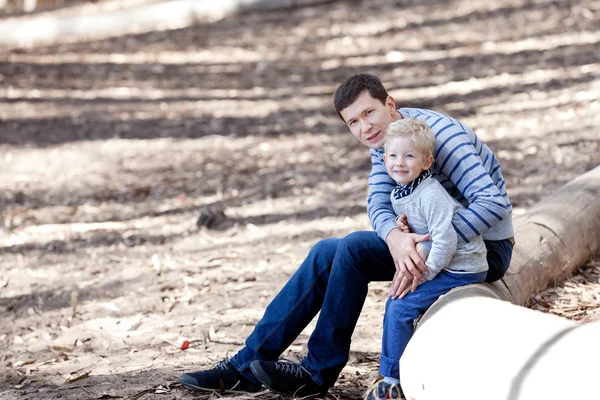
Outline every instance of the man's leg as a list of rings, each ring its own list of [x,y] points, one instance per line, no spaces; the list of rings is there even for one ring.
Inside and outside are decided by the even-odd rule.
[[[246,341],[246,346],[231,358],[231,362],[237,370],[250,379],[255,379],[249,368],[250,363],[255,360],[276,360],[282,353],[297,337],[320,310],[327,288],[330,270],[341,239],[326,239],[320,241],[312,248],[304,261],[295,273],[267,307],[263,316]]]
[[[484,241],[487,249],[487,261],[489,267],[485,282],[494,282],[502,278],[505,274],[509,267],[513,249],[513,244],[507,239],[503,240],[497,241]]]
[[[348,359],[351,337],[365,300],[369,282],[391,280],[395,272],[394,263],[386,243],[373,232],[364,231],[352,233],[339,241],[330,270],[320,314],[315,328],[308,343],[308,353],[301,365],[282,362],[259,360],[253,361],[250,369],[259,380],[273,391],[296,397],[311,397],[324,394],[334,383]]]
[[[253,360],[276,360],[318,312],[322,303],[328,281],[329,273],[340,239],[326,239],[320,241],[313,247],[304,261],[295,273],[268,306],[263,316],[247,339],[245,347],[229,360],[225,360],[212,368],[182,375],[179,380],[186,386],[197,390],[227,392],[254,392],[260,390],[260,384],[248,367]]]
[[[455,287],[482,282],[486,276],[486,272],[471,274],[459,274],[442,271],[433,280],[422,283],[415,292],[410,292],[402,299],[388,299],[384,319],[382,346],[382,352],[379,372],[385,377],[399,379],[399,360],[414,331],[413,322],[422,314],[443,294]],[[443,333],[440,333],[440,338],[443,338]]]
[[[364,231],[352,233],[342,239],[338,246],[329,277],[329,282],[317,324],[308,344],[308,353],[302,364],[310,373],[313,380],[321,387],[328,388],[332,386],[348,360],[351,338],[367,295],[368,283],[372,281],[387,281],[393,278],[395,271],[394,263],[386,243],[377,236],[375,232]]]

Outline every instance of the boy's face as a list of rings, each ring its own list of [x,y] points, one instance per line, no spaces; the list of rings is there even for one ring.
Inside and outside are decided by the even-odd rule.
[[[384,104],[372,97],[369,92],[365,89],[354,102],[340,112],[341,115],[354,136],[364,145],[373,149],[379,149],[383,147],[383,141],[386,130],[389,124],[395,120],[402,118],[395,108],[395,103],[393,98],[389,96]]]
[[[384,157],[387,171],[391,178],[397,183],[401,185],[405,185],[416,179],[422,171],[430,168],[433,162],[433,155],[424,155],[415,145],[414,141],[409,137],[395,137],[388,141],[386,145]]]

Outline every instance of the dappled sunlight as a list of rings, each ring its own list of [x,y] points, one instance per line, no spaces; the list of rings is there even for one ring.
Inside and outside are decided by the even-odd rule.
[[[471,57],[485,55],[508,55],[531,51],[539,52],[562,48],[566,46],[587,45],[598,45],[600,41],[600,32],[585,32],[576,34],[564,34],[548,35],[520,40],[505,41],[490,41],[488,37],[474,43],[473,38],[465,38],[464,43],[456,42],[448,43],[450,50],[436,50],[440,43],[431,44],[425,47],[422,43],[400,47],[404,50],[393,50],[381,55],[373,55],[372,51],[366,51],[368,47],[359,54],[349,55],[344,52],[340,53],[339,50],[346,47],[354,48],[354,41],[347,37],[337,39],[327,48],[336,49],[337,53],[332,53],[331,56],[337,56],[342,58],[325,60],[321,65],[324,70],[343,67],[370,66],[378,66],[395,63],[428,61],[433,62],[448,59],[464,57]],[[367,38],[366,44],[370,43]]]
[[[85,64],[162,64],[166,65],[179,64],[199,64],[203,69],[213,73],[234,72],[240,72],[242,65],[246,63],[254,63],[262,61],[269,61],[269,54],[264,54],[238,47],[220,46],[214,49],[208,49],[185,51],[166,51],[123,53],[94,53],[66,52],[59,54],[45,54],[41,55],[31,54],[11,54],[7,57],[9,62],[17,62],[37,64],[58,64],[75,63],[85,60]],[[272,60],[276,59],[277,55],[271,54]]]
[[[38,399],[66,394],[73,400],[88,396],[78,385],[65,392],[65,382],[79,377],[96,398],[106,395],[125,397],[172,380],[183,370],[199,369],[235,352],[263,314],[264,308],[320,238],[343,236],[352,231],[371,229],[366,213],[367,180],[370,169],[369,153],[351,135],[332,107],[332,94],[340,82],[353,73],[370,72],[380,76],[399,107],[423,107],[445,112],[471,126],[498,156],[515,215],[520,215],[568,181],[600,164],[600,32],[600,3],[596,0],[559,1],[543,0],[403,2],[376,0],[372,1],[320,1],[284,9],[251,11],[208,18],[185,18],[147,30],[99,31],[97,37],[46,38],[50,44],[3,48],[0,69],[0,314],[9,322],[0,329],[0,337],[10,393]],[[353,340],[353,356],[337,390],[360,387],[376,369],[382,313],[389,283],[373,284]],[[73,18],[102,10],[104,16],[132,7],[177,2],[126,0],[101,2],[89,9],[64,7],[24,18]],[[312,323],[291,347],[290,357],[305,350]],[[171,387],[170,394],[191,400],[193,394]],[[148,371],[150,381],[137,378],[139,371]]]
[[[413,99],[431,99],[442,96],[467,95],[474,92],[495,89],[501,87],[506,88],[524,86],[535,84],[540,85],[556,79],[576,79],[588,76],[593,79],[600,74],[600,64],[590,64],[581,66],[566,68],[546,70],[541,69],[517,74],[504,73],[496,76],[481,78],[473,78],[463,81],[453,81],[448,83],[426,88],[415,88],[398,90],[401,96],[400,99],[408,98]],[[589,94],[578,96],[589,101],[597,99],[596,95],[600,88],[590,88]]]

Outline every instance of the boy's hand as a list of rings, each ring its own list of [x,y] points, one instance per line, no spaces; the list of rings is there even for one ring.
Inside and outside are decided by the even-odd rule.
[[[421,235],[410,233],[405,233],[401,232],[397,229],[393,229],[388,235],[386,239],[387,244],[395,264],[396,270],[403,276],[410,280],[414,277],[424,282],[423,274],[428,272],[423,260],[417,250],[417,243],[429,240],[430,234]]]
[[[409,228],[406,214],[402,214],[402,215],[397,216],[395,221],[400,230],[404,233],[411,233]]]

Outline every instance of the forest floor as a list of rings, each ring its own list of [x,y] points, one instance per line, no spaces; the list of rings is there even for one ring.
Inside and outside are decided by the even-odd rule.
[[[401,106],[431,108],[456,116],[473,128],[498,155],[516,216],[572,179],[600,165],[600,0],[413,1],[349,0],[281,10],[250,12],[183,28],[78,42],[0,49],[0,317],[0,399],[170,399],[217,398],[188,391],[174,382],[181,372],[205,368],[238,350],[269,302],[318,240],[370,228],[365,211],[366,182],[370,165],[369,153],[357,143],[334,113],[330,98],[336,86],[351,74],[364,71],[378,74]],[[389,283],[373,283],[353,338],[351,360],[327,398],[358,399],[377,375],[383,308]],[[598,318],[600,307],[600,262],[592,259],[579,273],[536,297],[530,307],[581,321]],[[283,356],[292,358],[304,352],[313,321]],[[199,218],[214,215],[208,227],[197,227]],[[266,392],[251,398],[272,399],[280,397]]]

